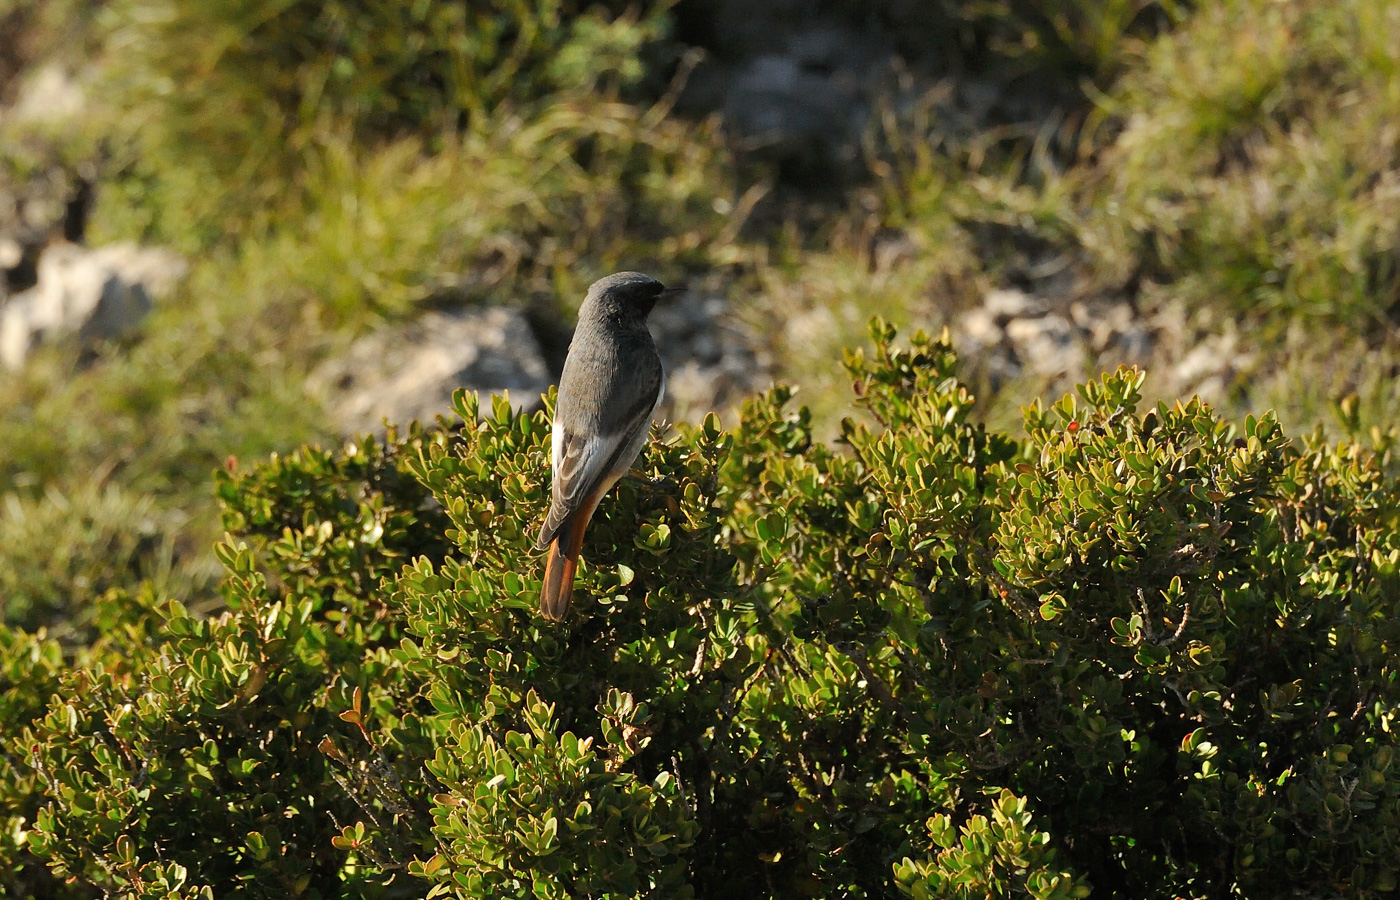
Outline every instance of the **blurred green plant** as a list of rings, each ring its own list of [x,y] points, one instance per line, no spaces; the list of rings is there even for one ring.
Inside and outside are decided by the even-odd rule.
[[[1066,161],[1020,150],[1008,172],[969,178],[973,194],[946,188],[958,175],[958,160],[924,153],[893,192],[907,192],[895,209],[917,211],[959,201],[961,222],[1002,222],[1027,243],[1036,241],[1085,261],[1085,273],[1097,287],[1184,298],[1197,306],[1223,307],[1256,320],[1286,323],[1292,316],[1366,333],[1393,314],[1400,287],[1393,256],[1399,218],[1394,189],[1400,137],[1373,124],[1396,118],[1394,84],[1400,64],[1400,18],[1385,0],[1353,0],[1344,4],[1234,0],[1204,7],[1181,19],[1179,27],[1133,46],[1134,60],[1114,83],[1093,96],[1099,107],[1076,142],[1082,153]]]
[[[301,176],[327,164],[347,144],[371,149],[400,137],[445,140],[465,127],[485,133],[488,119],[512,108],[530,117],[533,104],[568,93],[612,95],[643,75],[638,48],[664,34],[664,5],[654,4],[646,14],[611,16],[599,5],[584,13],[562,0],[388,4],[361,0],[226,2],[194,0],[114,0],[105,12],[110,58],[104,88],[115,91],[113,141],[130,173],[124,197],[154,191],[161,199],[143,205],[154,237],[193,250],[233,235],[253,234],[287,219],[297,221],[318,198],[316,183]]]
[[[13,492],[0,498],[0,592],[0,620],[32,630],[43,626],[68,637],[85,634],[91,626],[92,606],[108,589],[146,579],[172,591],[184,586],[169,583],[171,545],[184,522],[161,521],[162,514],[152,497],[130,495],[114,485],[84,484],[74,494],[64,495],[54,486],[33,499]]]
[[[960,19],[982,25],[989,48],[1023,71],[1034,72],[1056,79],[1086,78],[1103,88],[1128,66],[1143,43],[1186,18],[1191,5],[1177,0],[1011,0],[993,0],[989,2],[952,0]]]
[[[716,200],[733,192],[732,175],[714,125],[687,126],[664,118],[664,108],[645,110],[606,99],[575,98],[548,105],[525,119],[513,113],[493,114],[458,136],[442,139],[430,152],[419,139],[403,140],[368,153],[348,143],[330,144],[306,178],[312,198],[304,219],[244,248],[241,264],[249,288],[270,292],[289,305],[317,310],[332,325],[364,325],[375,317],[406,315],[430,300],[506,301],[532,291],[549,297],[581,295],[589,281],[628,260],[654,259],[675,270],[704,263],[714,240],[731,228],[729,217],[716,212]]]
[[[209,484],[210,473],[233,459],[262,457],[287,442],[329,437],[318,410],[307,402],[302,381],[307,359],[320,336],[313,322],[270,303],[244,306],[242,296],[223,293],[220,283],[230,269],[206,263],[170,302],[154,310],[148,335],[130,347],[107,347],[102,356],[75,372],[73,348],[60,347],[39,352],[22,372],[0,375],[0,408],[8,426],[0,434],[0,534],[4,548],[5,619],[60,628],[59,619],[81,632],[89,602],[110,586],[133,590],[146,580],[187,598],[196,609],[205,607],[222,570],[208,550],[220,532]]]
[[[1400,274],[1393,261],[1400,210],[1393,186],[1400,157],[1400,134],[1374,126],[1400,114],[1393,86],[1400,74],[1400,20],[1395,5],[1378,0],[1331,4],[1234,0],[1202,8],[1179,30],[1158,40],[1106,101],[1105,111],[1118,130],[1085,190],[1092,209],[1084,228],[1085,244],[1100,254],[1106,269],[1120,278],[1136,266],[1199,303],[1227,302],[1246,312],[1281,313],[1348,323],[1362,332],[1394,313],[1400,294]]]

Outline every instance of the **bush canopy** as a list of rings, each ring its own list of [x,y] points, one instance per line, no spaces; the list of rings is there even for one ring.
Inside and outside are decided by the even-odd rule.
[[[5,742],[0,861],[7,893],[145,898],[248,897],[1037,897],[1389,896],[1400,871],[1400,784],[1395,733],[1399,499],[1386,435],[1373,447],[1285,437],[1270,415],[1230,425],[1199,400],[1139,409],[1143,373],[1120,369],[1048,408],[1029,407],[1022,440],[977,426],[948,341],[916,333],[905,346],[877,319],[873,352],[846,355],[856,400],[837,446],[823,445],[784,387],[752,399],[730,432],[713,417],[648,446],[642,478],[620,482],[590,528],[572,619],[553,627],[535,613],[540,575],[530,539],[547,502],[548,416],[458,394],[459,423],[285,456],[218,480],[229,540],[220,547],[227,612],[215,619],[192,616],[177,602],[111,592],[96,613],[103,637],[71,667],[43,634],[0,632],[0,706]]]

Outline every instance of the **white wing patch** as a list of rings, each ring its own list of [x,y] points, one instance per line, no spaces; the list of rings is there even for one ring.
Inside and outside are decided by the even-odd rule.
[[[557,413],[553,416],[552,435],[552,472],[557,473],[561,470],[561,459],[564,440],[563,439],[564,430],[561,418]]]
[[[616,435],[605,438],[595,434],[586,436],[560,430],[562,439],[556,446],[561,448],[555,464],[554,506],[567,507],[570,512],[579,505],[579,501],[594,489],[606,473],[602,471],[624,436]]]
[[[551,541],[568,518],[596,492],[607,490],[632,465],[649,436],[651,417],[664,398],[665,383],[664,375],[658,387],[658,396],[649,410],[627,430],[610,435],[582,434],[569,431],[556,411],[552,428],[551,458],[553,475],[551,504],[536,545],[542,549]]]

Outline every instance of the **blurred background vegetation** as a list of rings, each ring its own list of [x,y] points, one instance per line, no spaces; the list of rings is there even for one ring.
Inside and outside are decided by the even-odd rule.
[[[95,350],[48,345],[0,383],[0,610],[6,623],[55,629],[81,640],[97,596],[141,584],[218,604],[210,545],[220,531],[211,472],[303,444],[339,440],[306,380],[313,367],[367,329],[446,302],[526,307],[555,353],[588,282],[618,268],[642,269],[719,295],[829,433],[845,400],[839,348],[862,342],[869,315],[926,328],[952,323],[998,288],[1052,295],[1064,304],[1109,298],[1145,318],[1176,309],[1183,337],[1146,361],[1169,368],[1202,342],[1226,336],[1240,358],[1212,399],[1232,415],[1274,406],[1291,431],[1319,424],[1355,433],[1395,420],[1400,296],[1400,9],[1387,0],[1229,0],[1208,4],[1138,0],[960,0],[774,3],[766,14],[797,29],[808,16],[885,45],[891,60],[854,153],[832,157],[754,147],[733,125],[734,107],[704,99],[705,69],[742,44],[725,30],[739,5],[716,0],[577,2],[570,0],[0,0],[0,101],[11,102],[42,66],[61,66],[83,87],[82,112],[58,121],[0,115],[0,188],[18,196],[38,178],[93,198],[80,239],[95,246],[123,239],[172,247],[191,261],[190,274],[133,336]],[[1006,426],[1034,397],[1060,390],[1065,379],[1024,368],[1008,377],[972,357],[980,416]],[[1092,356],[1070,380],[1105,362]]]

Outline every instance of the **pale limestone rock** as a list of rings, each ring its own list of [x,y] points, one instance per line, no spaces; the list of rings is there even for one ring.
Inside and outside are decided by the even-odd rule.
[[[35,345],[69,334],[76,334],[87,344],[131,333],[151,310],[153,299],[169,292],[186,271],[187,263],[171,251],[122,243],[91,249],[64,242],[45,249],[38,261],[36,285],[11,296],[0,310],[0,364],[12,370],[20,368]]]
[[[413,322],[386,325],[354,342],[346,354],[320,367],[312,376],[311,389],[324,395],[337,426],[346,435],[381,430],[383,421],[404,426],[410,421],[431,422],[437,414],[451,415],[451,394],[460,387],[486,394],[508,392],[513,406],[518,409],[536,408],[552,380],[539,345],[523,314],[503,306],[428,312]]]

